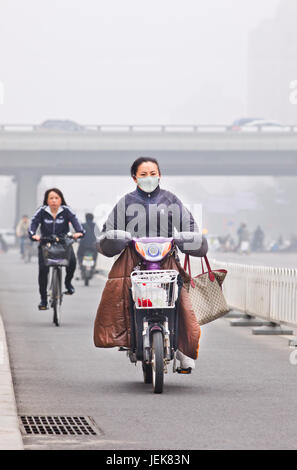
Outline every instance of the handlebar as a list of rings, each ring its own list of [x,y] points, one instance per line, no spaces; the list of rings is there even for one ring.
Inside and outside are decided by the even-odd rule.
[[[132,241],[131,233],[119,230],[112,230],[104,233],[97,241],[97,251],[105,256],[110,257],[117,255]],[[175,236],[167,239],[170,240],[174,240],[175,244],[183,253],[198,257],[205,256],[208,250],[207,238],[198,232],[180,232]]]
[[[53,234],[49,236],[44,236],[40,237],[40,240],[37,240],[32,238],[32,241],[49,242],[58,242],[56,243],[63,241],[67,239],[71,239],[74,242],[78,241],[73,237],[72,233],[68,232],[70,233],[68,233],[64,235],[57,235]]]
[[[176,244],[181,243],[196,243],[201,245],[203,237],[202,234],[197,232],[184,231],[178,233],[174,236],[170,237],[165,237],[163,236],[154,238],[160,238],[164,239],[173,240]],[[109,230],[101,235],[100,239],[105,238],[109,240],[120,240],[128,244],[133,238],[130,232],[128,232],[121,230]],[[143,237],[146,238],[148,237]]]

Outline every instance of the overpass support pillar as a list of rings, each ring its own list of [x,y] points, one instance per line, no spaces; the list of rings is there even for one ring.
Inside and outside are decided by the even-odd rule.
[[[16,202],[15,223],[17,224],[23,214],[32,217],[37,207],[37,187],[41,177],[40,173],[36,172],[33,170],[24,169],[15,175],[16,182],[17,186],[16,197]]]

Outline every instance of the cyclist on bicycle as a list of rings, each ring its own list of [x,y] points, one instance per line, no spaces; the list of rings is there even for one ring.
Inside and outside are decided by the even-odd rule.
[[[65,236],[69,231],[69,223],[71,223],[75,231],[72,238],[77,239],[84,236],[85,231],[78,220],[76,216],[66,203],[62,192],[56,188],[51,188],[46,191],[44,197],[43,205],[38,208],[31,220],[28,232],[29,236],[32,240],[40,241],[42,237],[49,237],[53,235],[60,237]],[[38,248],[39,274],[38,278],[41,301],[38,307],[41,310],[47,310],[47,287],[49,268],[45,264],[40,243]],[[71,246],[69,264],[66,268],[65,286],[66,290],[66,294],[72,295],[75,291],[71,283],[76,267],[76,258],[72,247]],[[41,236],[36,234],[37,230],[40,225]]]

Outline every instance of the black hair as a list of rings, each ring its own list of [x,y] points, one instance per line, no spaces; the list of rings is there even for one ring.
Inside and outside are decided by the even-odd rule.
[[[92,221],[93,221],[94,217],[95,216],[91,213],[86,213],[85,216],[87,222]]]
[[[142,163],[147,162],[151,162],[156,164],[158,168],[159,173],[161,176],[161,173],[158,161],[154,158],[150,157],[140,157],[134,161],[131,167],[130,172],[132,177],[136,176],[136,175],[138,168]]]
[[[55,192],[61,199],[62,200],[61,205],[67,205],[62,192],[59,189],[55,188],[50,188],[45,192],[44,197],[43,205],[48,205],[48,201],[47,203],[48,197],[50,192]]]

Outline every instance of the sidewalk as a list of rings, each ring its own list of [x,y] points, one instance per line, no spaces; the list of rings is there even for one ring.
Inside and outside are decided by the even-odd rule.
[[[5,332],[3,322],[0,313],[0,450],[24,450],[23,443],[19,427],[17,412],[9,361],[8,351]]]
[[[5,331],[3,322],[0,311],[0,450],[24,450],[24,447],[20,430],[16,404],[10,367],[9,357]],[[115,259],[106,258],[99,254],[98,258],[98,266],[101,272],[100,275],[106,277]]]

